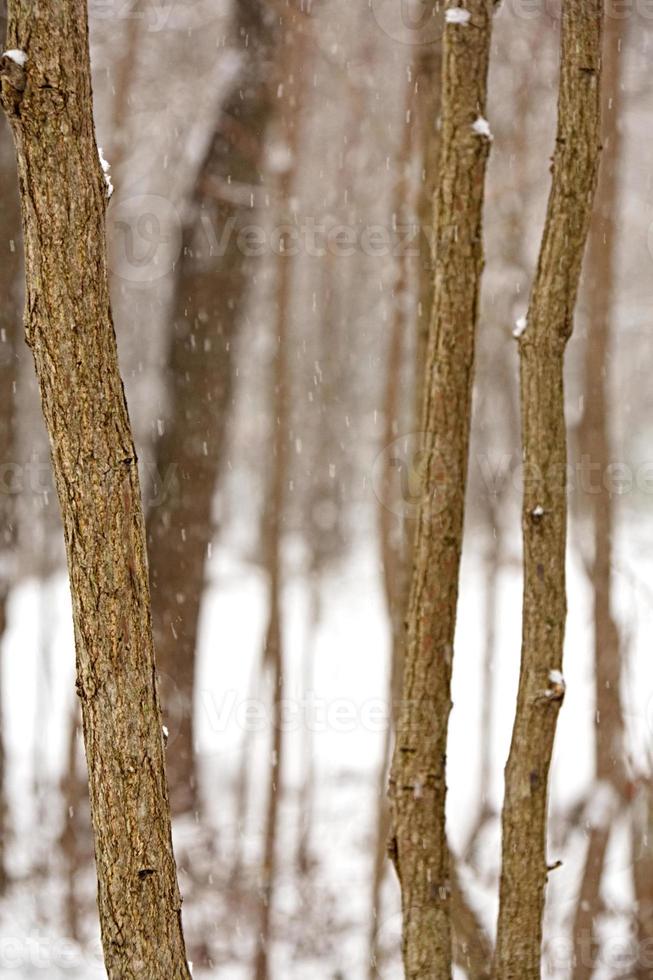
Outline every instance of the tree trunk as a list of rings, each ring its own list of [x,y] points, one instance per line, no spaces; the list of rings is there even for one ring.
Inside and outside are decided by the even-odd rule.
[[[254,971],[255,980],[268,980],[275,881],[277,873],[277,843],[282,774],[284,674],[283,632],[281,611],[283,578],[282,551],[288,463],[290,379],[288,362],[289,327],[291,308],[293,263],[292,253],[288,252],[288,235],[283,235],[280,242],[280,253],[276,264],[277,275],[272,414],[272,459],[270,463],[268,488],[265,497],[265,562],[269,583],[269,609],[264,651],[264,665],[269,668],[272,681],[272,740],[267,809],[265,825],[263,865],[258,914],[257,944]],[[287,14],[282,18],[283,46],[278,75],[281,104],[279,111],[279,134],[286,157],[278,179],[280,208],[288,208],[293,191],[297,166],[305,47],[308,35],[308,16],[289,5]]]
[[[619,128],[621,101],[620,70],[622,27],[619,21],[607,17],[603,53],[603,157],[597,188],[597,206],[589,236],[587,263],[587,299],[588,333],[585,356],[585,381],[584,414],[580,434],[580,448],[595,470],[598,465],[601,483],[589,496],[594,544],[594,551],[590,571],[594,608],[594,647],[596,711],[595,766],[598,792],[612,791],[616,798],[623,797],[626,786],[624,747],[624,723],[621,699],[621,643],[612,605],[612,554],[613,506],[611,493],[604,487],[603,478],[612,459],[608,420],[608,369],[611,341],[611,321],[614,314],[614,285],[618,190],[618,173],[621,144]],[[575,980],[589,980],[594,973],[597,946],[593,928],[599,913],[602,873],[611,829],[609,825],[592,827],[574,922]]]
[[[480,119],[485,109],[492,13],[487,4],[475,0],[468,5],[470,23],[446,23],[443,45],[441,153],[435,204],[436,247],[433,308],[426,361],[422,424],[425,454],[425,490],[417,522],[401,712],[390,781],[393,837],[391,851],[402,889],[404,967],[407,980],[450,978],[451,974],[451,883],[445,828],[445,765],[448,718],[451,706],[450,689],[469,438],[475,333],[482,266],[482,212],[486,164],[490,140]]]
[[[602,10],[600,0],[563,0],[561,72],[556,146],[552,164],[553,178],[540,254],[525,330],[519,339],[520,355],[522,436],[526,473],[522,517],[524,564],[523,630],[518,700],[510,753],[506,769],[506,788],[503,815],[502,868],[495,973],[500,980],[539,978],[544,894],[547,876],[546,831],[548,777],[557,717],[565,691],[561,672],[566,611],[565,562],[566,534],[566,441],[563,386],[564,351],[573,327],[573,316],[599,161],[599,83]]]
[[[256,196],[262,183],[264,139],[273,104],[268,73],[274,32],[262,0],[237,0],[234,31],[241,60],[196,181],[189,220],[185,228],[178,274],[166,378],[168,397],[167,420],[156,447],[156,471],[166,492],[164,498],[149,510],[147,523],[153,614],[158,664],[163,678],[163,705],[170,736],[168,752],[172,810],[176,814],[197,808],[194,747],[193,702],[196,651],[208,547],[214,536],[212,510],[216,486],[223,459],[226,426],[232,394],[232,350],[248,297],[248,264],[239,235],[254,221]]]
[[[631,812],[631,839],[632,847],[631,856],[636,904],[635,915],[635,924],[638,949],[638,954],[632,976],[633,980],[650,980],[653,963],[653,786],[650,779],[642,786]]]
[[[106,184],[98,154],[93,124],[86,5],[78,0],[48,0],[39,5],[38,14],[27,0],[12,0],[9,5],[8,48],[26,51],[24,67],[5,56],[1,62],[3,104],[12,125],[16,144],[24,230],[27,291],[25,329],[35,362],[64,528],[74,618],[77,661],[77,691],[81,699],[98,878],[98,899],[106,968],[111,980],[141,977],[189,978],[181,924],[181,904],[172,849],[161,718],[156,688],[144,531],[136,457],[118,364],[107,282],[105,239]]]

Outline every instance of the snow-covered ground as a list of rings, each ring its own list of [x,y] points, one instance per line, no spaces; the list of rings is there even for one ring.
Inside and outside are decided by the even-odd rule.
[[[284,596],[287,661],[280,875],[276,897],[273,976],[301,980],[367,980],[367,942],[378,772],[388,714],[386,699],[389,641],[377,553],[362,552],[324,583],[322,613],[314,639],[310,634],[310,596],[306,584],[294,580]],[[203,865],[207,886],[190,890],[185,912],[190,934],[199,922],[209,935],[213,968],[195,968],[195,976],[234,980],[248,979],[252,936],[251,904],[235,905],[229,890],[229,872],[239,846],[243,851],[243,877],[254,882],[260,849],[269,749],[269,693],[252,685],[261,648],[266,591],[261,573],[222,549],[214,550],[203,614],[196,711],[204,806],[203,828],[191,822],[175,828],[183,890],[193,861]],[[27,580],[11,596],[9,628],[3,649],[3,708],[6,726],[12,835],[8,842],[9,864],[17,879],[0,908],[0,977],[101,977],[103,973],[95,928],[83,948],[66,940],[61,913],[61,884],[46,874],[37,888],[27,879],[62,826],[64,815],[54,793],[45,808],[34,806],[33,782],[45,772],[53,786],[65,759],[68,713],[73,702],[73,642],[66,580],[60,577],[44,586]],[[449,749],[449,828],[455,850],[464,847],[477,816],[481,734],[484,582],[473,539],[464,558]],[[570,594],[565,673],[568,694],[560,717],[552,776],[552,814],[568,811],[592,787],[593,717],[590,596],[582,568],[569,561]],[[653,670],[648,648],[653,602],[645,585],[647,566],[634,529],[615,562],[619,616],[628,626],[628,675],[625,687],[627,720],[633,757],[642,759],[651,739]],[[492,738],[493,775],[490,805],[497,814],[511,730],[519,660],[521,582],[516,562],[500,572]],[[554,818],[550,857],[564,863],[549,879],[547,978],[571,977],[567,931],[584,854],[584,834],[579,830],[560,840]],[[464,872],[472,899],[489,930],[494,925],[500,840],[496,818],[484,831],[477,864]],[[295,863],[303,760],[311,743],[315,761],[314,817],[310,839],[311,871],[299,876]],[[627,833],[623,826],[615,835],[607,865],[604,890],[614,908],[627,910],[631,900]],[[386,883],[381,938],[390,955],[379,975],[388,979],[402,976],[397,955],[399,920],[398,890],[391,872]],[[608,920],[604,956],[596,977],[617,977],[628,937],[626,919],[616,914]],[[244,836],[238,830],[235,790],[246,728],[250,727],[249,818]],[[84,885],[92,895],[92,874]],[[307,687],[307,660],[313,664]]]

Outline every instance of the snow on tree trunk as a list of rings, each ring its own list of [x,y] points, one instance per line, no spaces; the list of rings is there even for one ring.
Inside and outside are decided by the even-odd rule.
[[[469,438],[476,323],[482,265],[482,216],[486,165],[491,138],[478,127],[485,110],[492,12],[486,3],[470,2],[464,22],[448,16],[454,8],[447,10],[443,44],[442,117],[439,172],[435,201],[436,239],[433,302],[426,359],[422,422],[424,445],[424,492],[417,523],[402,698],[390,783],[392,830],[391,852],[402,889],[404,967],[407,980],[450,978],[452,961],[450,868],[445,829],[445,767],[448,719],[451,705],[450,689]]]
[[[524,586],[521,667],[515,723],[507,767],[503,823],[502,868],[495,973],[497,980],[539,978],[545,888],[547,877],[546,833],[548,776],[557,718],[564,694],[562,660],[566,613],[565,559],[567,514],[566,493],[566,441],[563,382],[564,353],[571,332],[582,259],[589,226],[599,160],[600,75],[602,10],[600,0],[564,0],[563,8],[560,85],[556,144],[552,165],[553,177],[538,265],[525,326],[519,337],[521,377],[521,410],[525,481],[522,517],[524,560]]]

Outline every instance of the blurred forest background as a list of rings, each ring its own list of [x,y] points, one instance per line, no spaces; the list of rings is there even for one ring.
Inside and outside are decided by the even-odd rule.
[[[189,950],[196,977],[343,980],[401,977],[399,889],[385,855],[385,789],[402,585],[401,556],[416,510],[420,444],[415,373],[428,305],[430,195],[437,144],[440,18],[424,18],[420,2],[303,0],[283,33],[276,26],[284,0],[90,0],[97,134],[115,186],[107,217],[113,302],[122,368],[141,463],[175,840]],[[549,853],[561,865],[549,878],[544,972],[547,977],[653,977],[653,811],[651,804],[653,545],[649,315],[653,296],[653,202],[649,78],[653,14],[641,3],[607,19],[616,53],[609,78],[610,174],[601,187],[567,370],[571,520],[565,705],[560,717],[552,777]],[[448,765],[450,838],[468,913],[491,936],[496,916],[503,769],[509,745],[519,664],[521,460],[514,325],[525,313],[544,216],[555,125],[559,5],[507,0],[496,13],[488,115],[493,137],[485,213],[486,255]],[[13,145],[4,119],[0,129],[0,629],[2,633],[0,977],[102,977],[83,748],[75,692],[72,623],[59,516],[32,365],[22,334],[22,248]],[[589,914],[595,963],[588,974],[574,970],[574,945]],[[609,712],[602,748],[594,733],[599,711]]]

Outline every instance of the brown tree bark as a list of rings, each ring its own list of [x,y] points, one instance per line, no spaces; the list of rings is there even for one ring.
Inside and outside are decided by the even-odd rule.
[[[193,704],[196,651],[208,547],[214,536],[212,505],[223,458],[227,422],[232,395],[232,351],[248,297],[248,261],[241,236],[242,229],[252,224],[257,194],[262,184],[264,140],[273,105],[269,71],[275,30],[263,0],[237,0],[233,35],[241,60],[196,180],[180,256],[166,376],[168,395],[167,419],[155,451],[156,471],[167,491],[163,500],[149,510],[147,522],[153,616],[158,663],[163,679],[163,707],[170,734],[168,760],[173,814],[193,810],[197,805],[194,745]]]
[[[614,291],[619,167],[621,148],[619,125],[621,113],[621,43],[623,27],[620,21],[608,16],[605,27],[602,81],[603,152],[596,196],[596,208],[589,234],[586,277],[588,332],[585,354],[585,378],[584,413],[580,430],[580,449],[592,465],[592,472],[599,466],[599,486],[590,487],[588,496],[594,548],[589,571],[593,593],[596,724],[595,765],[598,792],[611,791],[617,800],[625,795],[624,720],[621,699],[622,650],[612,602],[612,557],[613,505],[612,498],[603,481],[612,458],[609,425],[608,367],[610,356],[612,319],[614,315]],[[574,920],[575,980],[590,980],[595,968],[598,943],[594,927],[600,908],[600,889],[605,858],[611,831],[610,822],[590,828],[587,854]]]
[[[558,129],[552,167],[553,177],[538,265],[530,301],[526,328],[520,338],[521,409],[525,475],[522,521],[524,556],[523,633],[518,699],[511,748],[507,765],[503,823],[502,868],[495,973],[498,980],[539,978],[545,886],[547,877],[546,830],[548,777],[557,717],[565,691],[561,672],[566,609],[565,562],[567,512],[566,503],[566,438],[564,414],[563,365],[565,348],[571,332],[582,259],[589,225],[599,159],[599,90],[602,12],[600,0],[564,0],[563,6]]]
[[[10,120],[16,145],[24,231],[27,296],[25,315],[26,338],[34,357],[64,528],[74,617],[77,663],[77,690],[81,701],[97,865],[99,910],[106,968],[111,980],[141,977],[189,978],[181,924],[181,904],[172,849],[161,718],[156,688],[144,531],[136,457],[120,375],[108,293],[105,240],[106,185],[98,155],[93,123],[86,4],[77,0],[44,0],[36,10],[25,0],[10,1],[7,47],[26,52],[24,66],[5,56],[0,63],[3,105]]]
[[[481,234],[485,171],[490,141],[480,120],[485,112],[492,10],[476,0],[468,5],[469,23],[446,23],[443,43],[442,116],[440,163],[435,203],[435,246],[434,299],[426,360],[422,426],[425,443],[425,490],[417,522],[402,700],[390,782],[392,829],[391,852],[402,888],[404,968],[407,979],[451,977],[451,885],[445,822],[447,724],[451,705],[450,687],[468,454],[475,333],[481,272],[483,263]]]

